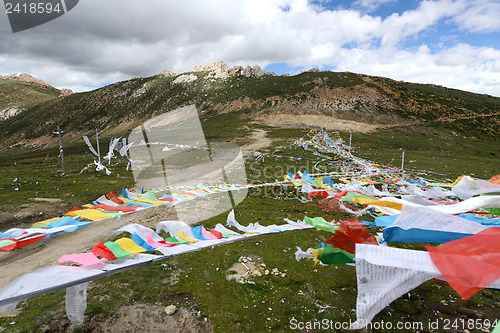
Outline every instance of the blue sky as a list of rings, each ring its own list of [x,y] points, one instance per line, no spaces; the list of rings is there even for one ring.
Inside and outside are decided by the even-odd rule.
[[[0,32],[2,39],[0,46],[0,74],[27,72],[60,88],[67,87],[77,91],[88,90],[131,77],[155,75],[165,69],[178,73],[189,71],[194,65],[209,64],[221,60],[230,65],[258,65],[277,74],[288,73],[293,75],[310,68],[317,67],[323,70],[346,71],[381,76],[412,82],[437,84],[453,88],[500,96],[500,0],[338,0],[213,0],[209,2],[198,0],[171,1],[159,0],[142,1],[138,0],[86,0],[80,2],[72,11],[53,21],[29,30],[13,34],[6,18],[0,18]]]

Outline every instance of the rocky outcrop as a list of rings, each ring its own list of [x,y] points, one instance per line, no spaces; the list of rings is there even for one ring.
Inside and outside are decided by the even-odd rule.
[[[0,121],[4,121],[24,111],[24,109],[18,107],[18,106],[14,106],[1,111],[0,112]]]
[[[192,72],[201,72],[210,71],[212,70],[212,66],[210,65],[197,65],[192,68]]]
[[[60,95],[58,96],[62,97],[60,96],[65,96],[73,94],[73,91],[71,89],[67,89],[65,88],[60,90]]]
[[[169,71],[171,70],[166,69],[162,71],[159,75],[165,77],[169,77],[176,76],[176,73],[172,72]]]
[[[229,72],[229,68],[227,64],[226,64],[222,61],[216,61],[212,66],[211,70],[208,75],[209,78],[222,79],[228,78],[230,76]]]
[[[172,83],[174,84],[187,83],[195,81],[197,78],[198,77],[192,74],[187,74],[189,75],[181,75],[176,78]]]
[[[321,71],[317,68],[312,68],[304,71],[301,71],[301,73],[317,73]]]
[[[242,74],[245,77],[261,77],[267,74],[269,74],[264,70],[259,66],[257,65],[251,67],[247,65],[244,70]]]
[[[231,68],[226,64],[222,61],[218,61],[211,65],[204,65],[194,66],[192,70],[194,72],[209,72],[206,77],[210,79],[224,79],[230,77],[261,77],[265,75],[269,75],[276,76],[276,74],[271,72],[267,72],[258,65],[252,66],[254,67],[248,66],[244,67],[240,66],[234,66]]]

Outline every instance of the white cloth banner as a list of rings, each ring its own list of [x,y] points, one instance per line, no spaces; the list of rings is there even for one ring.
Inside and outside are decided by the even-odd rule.
[[[453,193],[462,199],[467,199],[479,194],[496,193],[500,193],[500,185],[493,184],[485,180],[475,180],[468,176],[464,176],[452,189]]]
[[[461,233],[471,235],[487,229],[487,226],[459,217],[441,212],[430,208],[431,207],[418,207],[403,205],[401,212],[393,224],[386,228],[398,227],[405,230],[414,229],[431,230],[435,231]]]
[[[65,305],[66,313],[69,320],[73,323],[83,324],[84,318],[84,313],[87,307],[87,289],[88,283],[87,282],[69,287],[66,290]]]
[[[471,198],[455,204],[443,205],[432,205],[427,207],[434,210],[449,214],[458,214],[482,208],[500,208],[500,196],[493,195],[495,196],[480,196]],[[389,215],[393,215],[398,214],[401,212],[397,209],[379,206],[375,203],[370,205],[367,207],[372,207],[377,209],[383,213]],[[417,207],[425,207],[425,206],[401,199],[390,197],[388,198],[384,198],[383,201],[388,201],[398,203],[403,205],[407,205]]]
[[[358,286],[358,292],[356,305],[357,321],[352,325],[351,329],[360,329],[366,326],[373,318],[377,314],[388,305],[399,297],[415,288],[424,282],[433,278],[445,280],[432,261],[431,257],[427,251],[408,250],[396,248],[363,244],[356,244],[356,270]],[[500,290],[500,279],[488,287]]]

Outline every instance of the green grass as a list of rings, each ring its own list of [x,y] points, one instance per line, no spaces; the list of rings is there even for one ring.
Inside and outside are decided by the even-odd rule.
[[[25,108],[29,108],[35,105],[58,97],[59,91],[53,87],[49,87],[34,83],[6,80],[0,80],[0,111],[12,106],[17,106]]]
[[[9,155],[0,157],[0,193],[1,199],[0,208],[8,206],[26,204],[32,202],[34,198],[57,198],[68,204],[77,205],[88,203],[111,190],[118,191],[122,188],[133,186],[133,176],[131,172],[126,171],[126,162],[109,167],[115,172],[109,177],[103,172],[96,172],[93,165],[85,171],[79,174],[84,168],[94,160],[83,141],[80,145],[72,145],[64,147],[64,152],[66,171],[66,176],[62,176],[62,162],[59,156],[59,148],[54,148],[31,152],[23,152],[16,155],[14,150]],[[100,149],[107,147],[109,141],[102,140]]]
[[[388,79],[345,72],[325,72],[310,72],[288,77],[265,76],[258,78],[231,77],[223,80],[212,80],[203,78],[206,73],[184,73],[197,75],[198,79],[187,84],[173,84],[175,77],[161,77],[137,78],[112,84],[94,91],[74,94],[61,98],[28,104],[28,110],[0,124],[0,137],[4,138],[2,146],[8,146],[22,140],[33,139],[50,133],[57,125],[69,132],[91,132],[95,127],[103,130],[125,125],[132,129],[134,124],[180,107],[196,105],[200,116],[210,124],[206,128],[215,133],[207,133],[209,138],[232,139],[231,135],[248,115],[255,112],[273,112],[273,99],[290,106],[292,112],[304,112],[303,106],[317,98],[317,88],[324,92],[339,88],[350,94],[365,94],[368,87],[389,103],[385,106],[369,102],[358,102],[349,112],[355,118],[366,121],[375,115],[381,119],[409,120],[462,132],[468,135],[486,135],[497,138],[500,124],[498,113],[500,98],[472,93],[431,85],[424,85],[401,82]],[[306,112],[331,112],[330,107]],[[237,111],[237,116],[219,113],[229,110]],[[232,124],[228,127],[221,126],[217,120]],[[12,91],[4,87],[7,95]]]
[[[458,134],[451,130],[422,127],[405,128],[393,128],[366,134],[357,133],[353,135],[353,146],[358,149],[354,151],[355,155],[387,165],[401,167],[402,150],[405,150],[405,169],[417,173],[424,171],[428,172],[430,176],[443,179],[454,180],[461,175],[465,174],[484,179],[488,179],[500,172],[497,161],[500,156],[500,138],[496,138]],[[348,142],[350,136],[342,135],[344,141]]]

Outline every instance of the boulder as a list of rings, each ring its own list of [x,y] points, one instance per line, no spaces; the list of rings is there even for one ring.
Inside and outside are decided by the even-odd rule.
[[[176,306],[174,305],[170,305],[166,307],[165,310],[166,315],[170,316],[174,314],[177,310]]]
[[[222,61],[217,61],[212,65],[212,69],[209,75],[214,78],[225,78],[229,77],[229,67]]]
[[[243,76],[248,78],[254,76],[253,68],[247,65],[244,69],[243,72]]]
[[[253,68],[253,76],[257,77],[261,77],[267,74],[267,72],[260,67],[261,66],[255,65]]]
[[[161,71],[159,75],[160,75],[164,77],[169,77],[176,76],[176,74],[172,72],[171,72],[167,69],[163,70],[162,73]]]
[[[1,111],[0,112],[0,121],[4,121],[24,111],[24,109],[20,108],[17,106],[13,106]]]
[[[243,71],[243,67],[241,66],[235,66],[230,69],[229,70],[228,72],[230,76],[237,77],[241,76]]]
[[[73,94],[73,91],[71,89],[67,89],[65,88],[60,90],[60,95],[58,96],[65,96]]]

